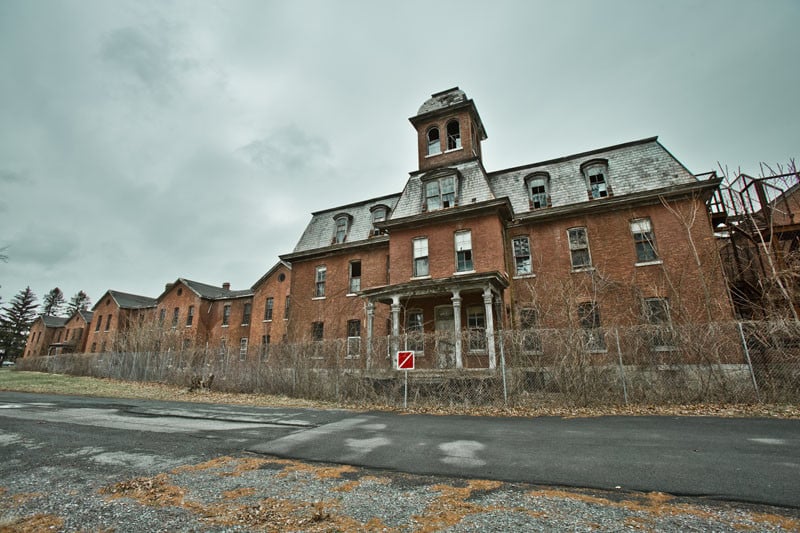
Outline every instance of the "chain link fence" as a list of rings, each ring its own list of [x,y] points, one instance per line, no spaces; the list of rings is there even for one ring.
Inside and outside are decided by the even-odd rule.
[[[800,322],[730,322],[667,328],[644,326],[609,329],[546,329],[497,331],[490,347],[482,330],[465,331],[460,340],[461,368],[457,368],[457,343],[453,335],[416,333],[397,337],[377,337],[368,345],[362,338],[251,347],[248,352],[204,348],[166,351],[118,351],[100,354],[75,354],[20,359],[16,368],[132,381],[155,382],[191,387],[201,380],[217,391],[273,394],[353,405],[374,405],[461,408],[480,406],[594,406],[631,404],[736,403],[797,403],[800,399]],[[393,369],[396,351],[405,349],[416,351],[416,369],[406,372]]]

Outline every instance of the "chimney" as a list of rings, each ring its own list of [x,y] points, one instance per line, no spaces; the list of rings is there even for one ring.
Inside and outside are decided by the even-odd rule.
[[[165,292],[169,290],[173,285],[173,283],[166,283],[165,286]]]
[[[225,290],[230,290],[230,282],[225,282],[222,284],[222,288]]]

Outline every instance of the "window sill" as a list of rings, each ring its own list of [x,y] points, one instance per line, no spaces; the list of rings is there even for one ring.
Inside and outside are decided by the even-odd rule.
[[[409,279],[412,281],[423,280],[431,279],[431,276],[429,275],[425,275],[427,276],[413,276]]]
[[[220,326],[223,328],[228,328],[229,326],[228,324],[224,324]]]
[[[674,346],[668,345],[661,345],[659,346],[653,346],[652,349],[653,352],[673,352],[678,351],[678,348]]]
[[[575,273],[582,272],[591,272],[595,271],[595,267],[591,266],[587,266],[589,267],[584,267],[572,268],[571,272]]]
[[[432,154],[428,154],[424,157],[426,158],[429,158],[441,155],[444,153],[440,151]]]
[[[344,359],[352,360],[361,358],[360,357],[360,355],[348,355],[344,357],[346,358]]]
[[[446,150],[444,153],[445,154],[461,151],[463,150],[463,146],[455,148]]]
[[[464,275],[473,274],[476,272],[474,269],[470,269],[472,270],[454,272],[453,275],[456,276]]]
[[[663,262],[660,258],[656,260],[643,262],[636,262],[634,266],[637,267],[659,265],[663,264]]]
[[[272,322],[272,319],[265,319],[261,322]]]
[[[322,297],[312,297],[311,300],[314,301],[320,300],[324,300],[327,298],[324,296],[320,296]]]
[[[520,274],[514,275],[512,279],[524,279],[535,278],[537,274],[533,273],[530,273],[526,274]]]
[[[596,348],[598,349],[588,349],[587,351],[591,354],[607,354],[608,352],[609,351],[605,348],[599,349],[601,348]]]
[[[349,297],[354,297],[359,296],[355,293],[348,293],[344,296]]]
[[[243,323],[239,326],[246,327],[244,326],[249,326],[249,322],[247,323]]]
[[[192,324],[188,324],[184,327],[189,328],[193,327],[192,326]]]

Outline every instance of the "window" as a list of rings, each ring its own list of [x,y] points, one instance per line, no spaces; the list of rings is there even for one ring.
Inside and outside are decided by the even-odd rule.
[[[102,322],[102,316],[99,316],[96,325],[95,332],[100,331]],[[162,312],[163,314],[163,309]]]
[[[271,321],[273,316],[274,298],[269,296],[266,300],[264,318],[265,321]]]
[[[455,235],[456,265],[456,272],[468,272],[474,270],[473,266],[471,236],[471,230],[456,232]]]
[[[530,209],[539,209],[547,207],[549,204],[549,176],[544,173],[539,173],[528,177],[526,180],[527,188],[529,196]]]
[[[288,294],[285,299],[284,316],[283,315],[284,320],[288,320],[289,316],[290,308],[290,297]]]
[[[441,150],[440,138],[439,129],[435,127],[432,128],[427,131],[427,153],[429,156],[439,154]]]
[[[467,323],[469,338],[468,345],[470,351],[480,351],[486,349],[486,339],[485,330],[486,326],[485,311],[483,307],[476,306],[467,308]]]
[[[324,332],[324,322],[312,322],[312,330],[311,334],[312,338],[312,341],[322,341]]]
[[[188,309],[186,324],[186,326],[191,326],[193,323],[194,310],[194,306],[190,305]]]
[[[349,320],[347,324],[347,357],[360,357],[361,329],[361,321],[356,319],[357,320]]]
[[[104,339],[101,344],[101,350],[100,348],[101,353],[105,353],[106,351],[106,342]]]
[[[526,236],[512,238],[512,244],[514,257],[515,271],[515,275],[522,275],[531,274],[532,268],[530,249],[529,238]]]
[[[540,334],[537,330],[539,322],[538,311],[532,308],[524,308],[520,310],[520,318],[519,316],[521,335],[522,349],[527,352],[531,352],[542,353],[542,342]]]
[[[447,123],[447,150],[455,150],[461,148],[461,141],[460,126],[457,120],[453,120]]]
[[[446,177],[425,182],[425,206],[428,211],[432,211],[455,206],[455,176]]]
[[[96,351],[96,346],[97,348],[96,342],[93,342],[91,346],[91,353],[95,353]]]
[[[423,277],[429,275],[428,250],[428,238],[418,238],[412,240],[413,246],[413,277]]]
[[[227,355],[227,339],[223,337],[223,338],[220,339],[219,354],[221,356],[223,356]]]
[[[608,164],[606,160],[593,160],[582,164],[581,169],[587,182],[588,194],[589,199],[597,199],[607,197],[611,195],[611,190],[607,180],[607,168]]]
[[[245,303],[243,309],[243,314],[242,321],[241,325],[247,325],[250,323],[252,310],[252,304],[250,303]]]
[[[240,344],[239,359],[243,361],[244,360],[245,360],[247,356],[248,346],[248,338],[243,336],[240,340]]]
[[[581,227],[579,228],[573,228],[568,230],[568,236],[572,268],[578,269],[591,267],[591,259],[590,255],[586,228]]]
[[[179,318],[179,308],[175,307],[173,311],[172,324],[172,328],[176,328],[178,324]]]
[[[345,214],[340,214],[335,216],[335,228],[333,241],[335,244],[339,244],[345,242],[349,226],[350,219],[349,215]]]
[[[262,362],[267,360],[269,355],[270,339],[270,335],[262,335],[261,352],[261,360]]]
[[[182,346],[184,350],[186,350],[190,348],[191,344],[191,339],[185,338],[183,341]]]
[[[600,326],[600,313],[596,302],[585,302],[578,305],[578,317],[580,326],[584,331],[584,342],[586,347],[589,351],[596,352],[605,351],[605,339]]]
[[[105,331],[109,331],[112,317],[113,316],[109,314],[107,317],[105,329]]]
[[[673,349],[674,342],[671,325],[671,319],[669,309],[669,301],[665,298],[646,298],[644,301],[644,316],[646,323],[652,326],[649,337],[649,343],[652,348],[657,351],[665,351]]]
[[[230,304],[226,304],[223,308],[222,326],[225,326],[229,325],[230,316],[231,312],[231,306]]]
[[[386,220],[387,212],[388,210],[386,206],[382,205],[378,205],[371,208],[372,218],[372,223],[373,227],[372,232],[373,235],[381,235],[381,230],[375,227],[376,223]]]
[[[164,322],[165,322],[166,310],[165,308],[161,308],[159,314],[159,325],[162,326],[163,326]]]
[[[352,294],[356,293],[361,290],[361,261],[353,261],[349,263],[350,274],[349,289],[349,293]]]
[[[637,262],[648,262],[657,260],[658,258],[655,248],[655,244],[651,221],[648,217],[631,221],[630,225],[635,247]]]
[[[326,268],[326,266],[316,266],[315,288],[314,297],[320,298],[325,297]]]
[[[424,351],[424,329],[423,314],[421,310],[413,309],[406,312],[406,349],[418,352],[419,355],[422,355]]]

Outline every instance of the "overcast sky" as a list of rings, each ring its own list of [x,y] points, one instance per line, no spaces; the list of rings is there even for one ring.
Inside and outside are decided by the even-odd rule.
[[[475,101],[488,132],[483,161],[490,172],[655,135],[693,173],[715,170],[718,163],[757,174],[759,162],[782,163],[800,155],[800,37],[800,1],[499,1],[485,2],[347,1],[90,1],[2,0],[0,8],[0,243],[9,259],[0,265],[0,295],[4,304],[28,284],[40,299],[56,285],[69,297],[82,288],[95,302],[108,288],[156,297],[177,276],[213,284],[230,281],[234,289],[248,288],[285,253],[293,249],[313,211],[401,191],[416,162],[415,131],[407,120],[431,94],[457,85]]]

